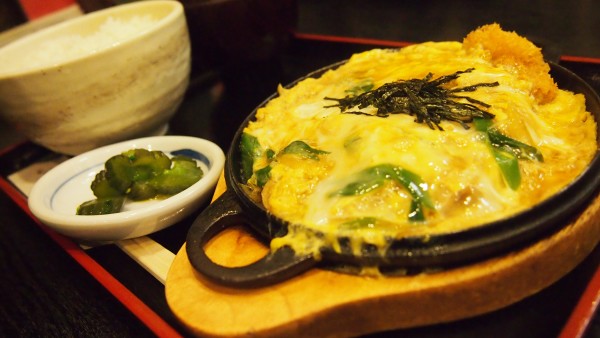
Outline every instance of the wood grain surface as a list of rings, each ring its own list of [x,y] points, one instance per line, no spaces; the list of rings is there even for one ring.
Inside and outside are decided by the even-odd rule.
[[[178,252],[168,274],[165,290],[168,304],[175,315],[189,331],[196,335],[214,337],[239,337],[243,336],[264,337],[344,337],[402,328],[408,328],[453,321],[493,311],[517,302],[547,287],[569,272],[591,252],[600,239],[600,224],[597,220],[600,208],[600,197],[596,197],[579,216],[555,234],[519,251],[475,264],[441,272],[389,278],[373,278],[342,274],[320,269],[313,269],[295,278],[273,286],[255,289],[236,289],[215,285],[198,274],[190,265],[184,247]],[[228,266],[244,265],[264,255],[268,250],[241,227],[233,227],[220,234],[206,246],[206,252],[217,263]],[[216,194],[221,193],[225,188],[221,179]]]

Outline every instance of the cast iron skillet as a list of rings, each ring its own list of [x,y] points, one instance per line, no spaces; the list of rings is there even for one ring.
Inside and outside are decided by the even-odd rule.
[[[255,118],[256,108],[238,129],[227,155],[225,170],[227,190],[196,219],[189,230],[186,241],[187,255],[192,266],[205,277],[221,285],[246,288],[270,285],[290,278],[315,266],[332,268],[343,271],[351,271],[362,266],[377,266],[382,273],[407,272],[447,268],[499,255],[534,242],[556,231],[587,204],[596,193],[600,182],[600,159],[597,153],[587,170],[578,178],[562,191],[532,208],[514,216],[455,233],[433,235],[424,240],[423,236],[392,240],[388,250],[382,256],[373,246],[363,245],[361,255],[354,255],[349,247],[349,238],[338,238],[342,251],[336,253],[330,248],[322,248],[322,257],[319,261],[311,255],[298,255],[288,246],[271,252],[256,262],[242,267],[226,267],[216,264],[208,258],[203,247],[211,238],[227,227],[244,224],[268,244],[270,239],[284,235],[287,231],[288,223],[271,214],[259,203],[254,202],[244,190],[240,175],[241,156],[239,146],[241,134],[245,126]],[[560,66],[550,63],[552,75],[560,88],[585,95],[588,110],[593,114],[596,121],[600,121],[600,99],[591,87],[575,74]],[[318,77],[327,70],[337,68],[344,61],[313,72],[305,77]],[[278,95],[274,94],[258,107],[262,106]],[[287,86],[291,87],[303,78]]]

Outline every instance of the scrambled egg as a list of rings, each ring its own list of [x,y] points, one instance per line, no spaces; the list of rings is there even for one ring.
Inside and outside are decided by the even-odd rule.
[[[596,126],[582,95],[558,89],[548,73],[549,67],[543,60],[540,50],[527,40],[494,24],[482,27],[468,35],[463,42],[427,42],[396,50],[376,49],[352,56],[347,63],[316,78],[305,79],[290,89],[280,87],[278,96],[257,112],[256,119],[247,126],[245,133],[257,139],[263,155],[254,158],[254,173],[268,166],[267,178],[259,185],[256,174],[248,180],[269,212],[293,224],[287,237],[273,240],[272,247],[288,244],[300,252],[315,251],[323,244],[335,248],[338,235],[351,235],[358,251],[361,242],[375,244],[383,250],[390,239],[455,232],[503,218],[525,210],[555,194],[580,175],[596,154]],[[391,114],[385,118],[374,116],[375,107],[354,107],[354,113],[344,113],[327,98],[343,98],[367,84],[374,89],[398,80],[421,79],[431,73],[433,79],[473,68],[444,86],[450,88],[497,82],[496,86],[480,87],[471,92],[460,94],[490,105],[485,110],[493,115],[492,127],[503,135],[533,147],[543,155],[543,160],[518,159],[519,187],[510,186],[485,133],[468,123],[468,128],[454,121],[440,121],[441,130],[415,121],[415,117],[407,114]],[[419,178],[415,192],[385,175],[383,180],[369,180],[353,193],[335,193],[349,187],[356,187],[360,172],[382,165],[387,165]],[[295,141],[301,141],[315,152],[307,157],[282,150]],[[423,213],[419,219],[409,217],[414,212]],[[416,197],[419,192],[427,195],[427,200]]]

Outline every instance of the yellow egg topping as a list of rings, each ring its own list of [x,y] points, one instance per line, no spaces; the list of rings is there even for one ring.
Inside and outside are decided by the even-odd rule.
[[[288,89],[279,87],[279,96],[257,111],[256,118],[243,132],[253,145],[251,171],[247,184],[255,192],[268,211],[291,224],[288,235],[273,240],[272,246],[290,245],[298,251],[318,253],[318,248],[325,245],[336,248],[336,237],[349,235],[355,242],[357,251],[361,243],[372,243],[384,250],[389,239],[456,232],[519,213],[557,193],[581,174],[596,153],[596,126],[592,115],[586,111],[584,96],[556,88],[540,52],[528,41],[513,33],[504,32],[496,25],[489,25],[472,32],[463,42],[427,42],[396,50],[377,49],[354,55],[346,63],[315,78],[308,78]],[[357,105],[346,109],[338,104],[339,100],[374,91],[387,84],[414,79],[435,80],[459,72],[459,76],[439,86],[445,91],[483,84],[470,91],[457,92],[454,100],[484,113],[484,117],[466,118],[463,122],[445,119],[429,124],[409,112],[381,114],[382,107]],[[478,41],[488,41],[491,34],[496,39],[517,43],[513,50],[497,51]],[[407,107],[423,99],[409,95]]]

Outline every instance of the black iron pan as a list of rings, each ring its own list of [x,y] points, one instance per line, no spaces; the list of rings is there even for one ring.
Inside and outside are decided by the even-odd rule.
[[[244,225],[257,234],[267,245],[271,238],[282,236],[287,232],[288,223],[269,213],[261,204],[252,200],[244,190],[241,178],[241,156],[239,146],[241,134],[248,123],[255,118],[256,108],[238,129],[227,155],[225,170],[227,190],[195,220],[187,235],[186,248],[189,261],[196,270],[207,278],[218,284],[235,287],[259,287],[281,282],[316,266],[344,271],[351,271],[366,266],[377,266],[383,274],[447,268],[501,255],[534,242],[558,230],[580,211],[597,192],[600,181],[600,159],[597,153],[585,172],[565,189],[534,207],[511,217],[455,233],[427,236],[427,240],[422,236],[392,240],[387,251],[382,255],[373,246],[363,245],[360,256],[353,254],[349,247],[349,238],[337,238],[342,249],[340,253],[326,247],[322,248],[322,256],[319,261],[311,255],[297,255],[289,246],[270,252],[257,262],[241,267],[224,267],[210,260],[203,248],[207,241],[226,228],[237,225]],[[588,111],[592,112],[596,121],[600,121],[600,98],[586,82],[570,71],[551,62],[551,74],[560,88],[585,95]],[[318,77],[326,71],[338,67],[341,62],[311,73],[305,77]],[[274,94],[258,107],[262,106],[278,95]],[[291,87],[303,78],[287,86]]]

